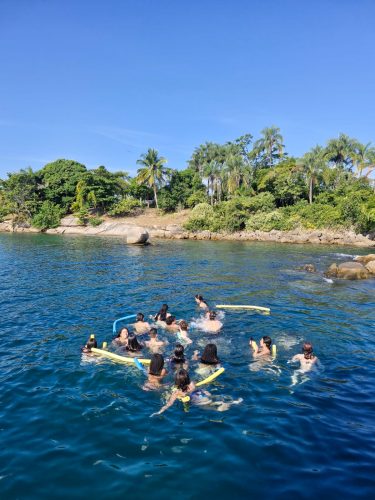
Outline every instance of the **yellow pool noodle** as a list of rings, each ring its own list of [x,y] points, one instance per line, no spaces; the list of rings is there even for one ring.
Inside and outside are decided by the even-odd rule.
[[[215,379],[225,371],[224,367],[221,367],[221,368],[212,373],[211,375],[199,382],[194,385],[197,387],[208,383]]]
[[[132,357],[127,357],[119,355],[118,354],[107,351],[97,348],[91,348],[91,352],[95,353],[94,354],[102,356],[113,360],[118,362],[125,363],[129,363],[134,364],[134,358]],[[138,361],[143,364],[148,365],[149,365],[151,361],[150,359],[146,359],[138,358]]]
[[[258,306],[248,305],[227,305],[219,304],[221,305],[216,305],[216,308],[223,309],[240,309],[257,310],[270,313],[270,308]]]

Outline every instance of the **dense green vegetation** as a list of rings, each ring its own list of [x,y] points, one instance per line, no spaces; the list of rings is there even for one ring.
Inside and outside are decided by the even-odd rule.
[[[342,134],[337,138],[329,140],[325,146],[316,146],[300,158],[288,157],[279,128],[272,127],[263,129],[260,138],[254,141],[251,135],[247,134],[224,144],[208,142],[196,147],[184,170],[175,170],[165,167],[166,161],[156,150],[150,149],[136,162],[141,166],[133,179],[125,172],[110,172],[103,166],[90,170],[76,161],[61,159],[46,165],[36,173],[30,168],[9,174],[7,179],[0,181],[0,218],[11,217],[14,224],[30,223],[42,229],[57,226],[62,215],[75,213],[82,223],[100,224],[102,215],[107,214],[114,217],[132,214],[151,204],[165,212],[172,212],[187,208],[193,208],[185,228],[194,231],[202,230],[219,231],[260,230],[269,231],[273,229],[286,230],[298,228],[348,228],[365,233],[375,230],[375,202],[374,181],[370,176],[375,169],[375,148]]]

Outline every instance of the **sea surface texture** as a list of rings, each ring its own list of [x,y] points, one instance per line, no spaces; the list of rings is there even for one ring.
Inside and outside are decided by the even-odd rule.
[[[332,262],[344,262],[365,249],[230,242],[161,241],[145,247],[126,246],[118,239],[0,234],[0,310],[1,314],[0,399],[0,498],[5,499],[140,498],[213,499],[253,498],[257,499],[374,498],[375,478],[374,385],[375,281],[326,281],[321,274]],[[205,406],[175,404],[161,416],[149,417],[160,409],[172,384],[173,368],[162,391],[143,391],[144,374],[135,367],[81,354],[81,349],[92,332],[112,350],[112,322],[130,313],[155,314],[165,301],[173,314],[192,323],[189,334],[195,343],[185,349],[189,359],[196,348],[201,352],[206,344],[214,341],[226,372],[204,388],[211,392],[212,404]],[[211,304],[253,304],[272,308],[270,316],[248,311],[226,311],[221,314],[224,327],[217,336],[200,330],[201,315],[193,299],[198,292]],[[311,341],[322,366],[316,373],[305,375],[296,372],[298,365],[287,363],[307,339]],[[248,345],[250,336],[257,340],[268,334],[277,346],[277,358],[264,362],[254,362]],[[169,341],[165,356],[172,352],[177,339],[159,328],[160,337]],[[203,378],[198,363],[190,361],[189,371],[193,380]],[[312,274],[296,269],[306,263],[315,263],[319,273]]]

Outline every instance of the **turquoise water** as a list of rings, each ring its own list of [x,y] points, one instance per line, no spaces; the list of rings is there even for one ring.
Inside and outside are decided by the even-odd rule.
[[[375,281],[329,283],[320,276],[295,270],[298,265],[312,262],[322,271],[331,263],[365,251],[351,248],[224,242],[161,241],[146,247],[125,246],[117,239],[1,234],[0,239],[1,382],[0,413],[1,419],[0,498],[162,498],[285,498],[364,498],[374,497],[375,435],[374,431],[375,373],[374,367]],[[178,318],[198,318],[193,296],[200,292],[212,303],[254,304],[272,307],[270,317],[248,312],[225,312],[223,331],[215,338],[226,372],[207,388],[216,397],[229,401],[243,397],[243,402],[220,413],[213,407],[191,407],[185,412],[179,402],[160,417],[148,417],[162,406],[162,394],[142,391],[143,375],[135,368],[106,361],[84,361],[79,350],[91,332],[100,340],[111,341],[112,320],[133,312],[155,313],[165,300]],[[306,339],[311,340],[324,368],[305,382],[290,387],[294,367],[287,363]],[[278,346],[278,355],[272,366],[254,364],[247,344],[251,335],[256,339],[269,334]],[[202,347],[214,337],[192,329],[193,349]]]

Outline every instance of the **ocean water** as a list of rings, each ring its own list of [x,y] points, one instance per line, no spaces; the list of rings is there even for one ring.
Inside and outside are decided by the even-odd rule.
[[[158,241],[147,247],[125,246],[119,239],[0,234],[0,326],[1,344],[0,367],[0,495],[1,499],[102,498],[218,498],[296,498],[373,498],[375,489],[374,369],[375,311],[375,281],[326,281],[321,274],[310,274],[297,269],[301,264],[314,263],[321,272],[333,262],[344,262],[365,249],[230,242]],[[199,292],[212,304],[252,304],[271,307],[271,315],[242,311],[224,311],[222,333],[213,336],[195,328],[189,332],[194,344],[187,349],[188,354],[214,340],[226,372],[207,387],[214,399],[229,402],[242,398],[243,402],[220,412],[217,406],[184,406],[178,402],[161,416],[150,418],[163,404],[165,391],[142,391],[144,376],[135,367],[83,356],[79,350],[93,332],[99,341],[111,342],[113,320],[131,313],[155,314],[165,301],[176,316],[194,322],[200,317],[193,298]],[[310,340],[323,367],[316,373],[291,381],[296,367],[287,362],[299,351],[304,340]],[[277,359],[268,363],[254,363],[248,345],[251,336],[257,339],[269,334],[277,346]],[[171,353],[176,339],[160,330],[161,337],[169,340],[165,355]],[[195,363],[190,363],[191,378],[198,380]]]

